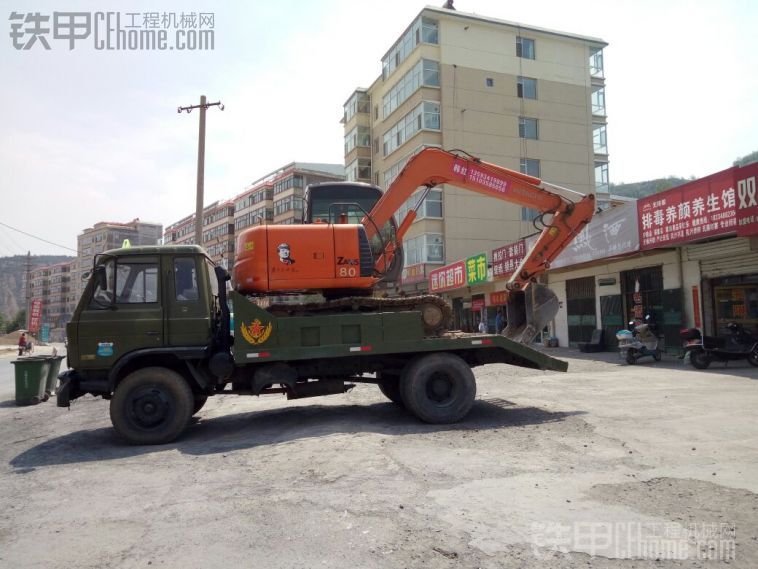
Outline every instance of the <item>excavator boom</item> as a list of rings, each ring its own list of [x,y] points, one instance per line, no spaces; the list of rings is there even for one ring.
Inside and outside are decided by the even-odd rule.
[[[435,148],[425,148],[413,157],[368,214],[362,221],[369,239],[376,235],[376,228],[384,225],[413,193],[421,187],[431,188],[440,184],[449,184],[539,211],[544,227],[538,239],[506,284],[508,320],[505,336],[528,344],[554,316],[558,308],[557,299],[550,289],[537,285],[536,278],[550,268],[550,263],[560,254],[591,219],[595,210],[594,194],[585,195],[548,184],[539,179],[468,156]],[[402,222],[397,232],[397,243],[401,241],[415,217],[415,208]],[[389,264],[397,245],[389,243],[377,263]],[[563,194],[569,194],[575,201]]]

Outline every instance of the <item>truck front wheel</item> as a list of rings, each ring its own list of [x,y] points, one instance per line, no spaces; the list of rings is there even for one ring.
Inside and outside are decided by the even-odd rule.
[[[113,425],[117,432],[131,444],[164,444],[172,441],[186,428],[193,410],[194,398],[190,387],[181,375],[169,369],[158,367],[151,367],[138,370],[130,374],[119,383],[110,404],[110,414]]]
[[[404,369],[400,382],[400,388],[405,406],[422,421],[435,424],[452,423],[459,421],[469,412],[475,400],[476,386],[473,372],[467,363],[458,356],[447,353],[435,353],[422,356],[413,361]]]
[[[379,381],[378,386],[382,394],[386,396],[390,401],[404,408],[399,382],[399,376],[397,375],[388,374],[381,372],[378,377]]]

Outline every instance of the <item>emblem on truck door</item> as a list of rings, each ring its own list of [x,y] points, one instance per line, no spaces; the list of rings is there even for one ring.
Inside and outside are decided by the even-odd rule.
[[[241,322],[241,332],[244,339],[249,343],[253,345],[263,344],[269,337],[272,331],[272,323],[270,322],[264,326],[259,319],[255,319],[251,324],[247,325],[243,322]]]

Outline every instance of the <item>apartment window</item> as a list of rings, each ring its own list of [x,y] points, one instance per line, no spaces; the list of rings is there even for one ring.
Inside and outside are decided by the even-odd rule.
[[[442,219],[442,190],[434,189],[429,191],[427,197],[417,211],[417,219],[434,218]],[[418,190],[407,200],[401,205],[395,215],[396,220],[398,224],[402,223],[406,216],[416,205],[423,194],[423,190]]]
[[[598,154],[608,154],[607,145],[607,139],[606,124],[594,123],[593,126],[593,142],[594,152]]]
[[[345,137],[344,147],[346,155],[357,147],[370,147],[371,145],[370,129],[366,126],[355,126]]]
[[[438,24],[436,20],[423,17],[414,22],[408,30],[396,43],[382,61],[382,76],[385,81],[395,69],[406,59],[419,43],[423,43],[438,44]]]
[[[485,80],[485,83],[486,87],[493,87],[494,85],[494,79],[492,78],[487,77]]]
[[[593,86],[591,97],[592,114],[599,116],[606,116],[605,97],[605,92],[603,86]]]
[[[346,181],[367,181],[371,180],[371,158],[358,158],[351,162],[346,168]]]
[[[440,130],[440,107],[439,103],[433,102],[423,102],[423,128],[425,129]]]
[[[519,137],[529,139],[538,139],[538,120],[534,118],[520,117],[519,120]]]
[[[520,172],[538,178],[540,177],[540,161],[537,159],[522,158],[520,162]],[[535,209],[526,207],[521,207],[521,221],[532,221],[539,213],[539,211]]]
[[[421,263],[444,263],[444,243],[442,234],[423,234],[414,238],[406,240],[403,246],[404,250],[406,266]]]
[[[533,99],[537,99],[537,79],[524,77],[519,76],[517,82],[517,96],[520,98]]]
[[[439,63],[435,61],[431,60],[422,59],[396,83],[382,99],[383,118],[387,117],[422,86],[439,86]]]
[[[439,71],[439,64],[437,61],[424,59],[422,60],[423,74],[423,85],[430,86],[440,86]]]
[[[383,155],[386,156],[393,152],[418,132],[425,129],[440,130],[440,110],[439,103],[434,102],[424,101],[391,127],[383,136]]]
[[[597,193],[609,193],[609,166],[607,162],[603,162],[595,161],[595,184]]]
[[[589,59],[590,75],[594,77],[604,77],[603,54],[602,48],[595,47],[591,47]]]
[[[437,44],[438,42],[438,21],[427,18],[422,18],[422,40],[424,43]]]
[[[534,159],[522,158],[520,162],[520,172],[531,176],[539,178],[541,176],[540,171],[540,159]]]
[[[298,211],[302,210],[302,198],[294,196],[290,196],[274,202],[274,215],[280,215],[289,211],[293,210]]]
[[[528,59],[535,59],[535,43],[533,39],[530,39],[521,37],[517,37],[516,42],[516,51],[517,57]]]
[[[369,95],[365,92],[355,92],[343,107],[344,114],[343,117],[344,122],[348,121],[357,113],[368,113],[370,109],[370,100]]]

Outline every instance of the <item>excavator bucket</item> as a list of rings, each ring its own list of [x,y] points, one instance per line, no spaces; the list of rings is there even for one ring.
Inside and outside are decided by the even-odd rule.
[[[506,309],[507,326],[503,332],[504,336],[511,340],[525,344],[531,344],[539,333],[557,314],[559,307],[558,299],[554,292],[545,285],[531,283],[526,290],[511,293]]]

